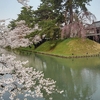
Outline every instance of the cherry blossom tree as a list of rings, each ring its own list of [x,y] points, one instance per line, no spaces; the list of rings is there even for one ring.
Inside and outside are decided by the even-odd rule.
[[[85,27],[82,23],[78,22],[75,22],[71,23],[67,25],[64,26],[62,30],[61,36],[62,40],[64,38],[74,37],[78,37],[85,38],[86,33],[85,28]]]
[[[46,91],[45,92],[48,96],[55,92],[61,93],[64,91],[60,91],[56,89],[55,81],[49,78],[45,79],[44,76],[44,75],[41,71],[37,71],[31,67],[27,67],[26,69],[23,65],[27,63],[29,61],[24,62],[18,61],[15,60],[16,57],[11,55],[6,55],[2,54],[2,56],[0,58],[0,98],[3,100],[4,95],[6,95],[6,93],[9,93],[10,96],[9,97],[10,100],[20,100],[17,95],[23,95],[25,100],[27,100],[27,97],[31,97],[36,99],[41,98],[43,98],[43,94],[42,91]],[[26,26],[25,27],[24,21],[16,22],[17,25],[15,29],[11,30],[6,27],[5,24],[5,20],[1,20],[0,23],[0,45],[4,47],[9,46],[11,46],[13,48],[21,46],[26,46],[30,44],[31,42],[30,43],[29,39],[25,39],[25,36],[29,34],[31,34],[29,33],[35,30],[33,29],[31,29]],[[36,36],[35,40],[38,41],[40,41],[40,37]]]
[[[10,55],[6,55],[2,54],[0,57],[0,99],[3,100],[4,100],[4,95],[5,97],[7,92],[10,95],[8,96],[10,100],[20,100],[20,98],[18,98],[18,95],[22,95],[24,96],[24,100],[27,100],[27,97],[32,97],[34,99],[43,98],[44,94],[41,92],[44,91],[48,96],[51,95],[53,93],[58,92],[56,93],[61,93],[64,91],[59,91],[56,87],[55,83],[57,82],[49,78],[46,78],[45,80],[43,72],[39,71],[36,70],[31,67],[24,67],[24,65],[29,61],[17,61],[15,56]],[[12,46],[10,47],[14,48],[22,46],[27,46],[31,44],[32,43],[28,40],[30,39],[26,39],[25,36],[31,33],[34,29],[31,29],[26,26],[24,21],[16,22],[17,25],[15,29],[11,30],[5,25],[6,20],[0,20],[0,46],[4,47],[8,46]],[[17,0],[17,1],[25,6],[27,6],[27,0]],[[36,36],[37,40],[40,40],[40,37]],[[52,99],[52,97],[48,98],[51,99]],[[0,52],[1,54],[1,50]]]
[[[40,30],[36,28],[38,27],[37,26],[33,28],[33,29],[28,27],[28,26],[25,25],[25,21],[22,21],[22,20],[18,22],[15,23],[16,25],[15,29],[11,30],[11,29],[7,27],[5,23],[6,23],[6,20],[0,20],[0,45],[1,47],[5,47],[10,46],[11,48],[26,47],[32,44],[36,44],[40,42],[41,40],[42,42],[42,39],[40,35],[36,35],[32,38],[31,39],[29,38],[25,38],[25,36],[30,34],[31,33],[35,31],[33,30]],[[30,6],[26,3],[28,3],[28,0],[16,0],[20,3],[25,7],[27,8]]]
[[[4,47],[10,46],[11,48],[26,47],[32,44],[36,44],[41,42],[43,38],[44,40],[45,36],[46,35],[39,36],[41,35],[37,34],[29,38],[26,38],[26,37],[36,30],[41,30],[36,26],[33,28],[29,28],[26,24],[25,26],[25,21],[23,20],[15,22],[16,26],[14,29],[11,29],[6,26],[5,25],[5,19],[4,21],[2,20],[1,19],[0,32],[0,46],[6,48]]]
[[[22,61],[24,62],[18,61],[16,61],[16,57],[11,55],[4,55],[3,53],[1,57],[0,55],[0,98],[3,99],[3,96],[7,94],[5,93],[8,92],[10,96],[9,95],[10,100],[20,100],[17,95],[21,94],[23,95],[25,100],[27,100],[27,97],[31,97],[36,99],[38,100],[38,98],[43,98],[44,95],[43,95],[42,91],[45,91],[48,96],[54,93],[61,93],[64,91],[59,91],[56,86],[55,83],[57,82],[49,78],[46,78],[45,80],[44,75],[42,71],[38,71],[34,69],[31,67],[24,67],[23,65],[27,63],[29,61]],[[51,98],[50,96],[49,98]]]
[[[11,30],[10,29],[7,31],[4,30],[8,28],[5,28],[5,25],[4,27],[2,23],[2,25],[3,29],[2,27],[1,31],[2,36],[0,42],[3,47],[10,46],[12,48],[17,48],[21,46],[24,47],[28,46],[32,43],[28,40],[30,39],[26,39],[25,36],[31,33],[33,30],[29,28],[25,25],[25,21],[19,21],[21,22],[16,22],[16,26],[17,25],[15,29]]]
[[[87,24],[89,27],[89,23],[91,23],[91,21],[96,20],[96,18],[91,12],[87,11],[83,12],[84,11],[80,11],[78,14],[74,12],[73,13],[73,22],[71,23],[66,24],[62,29],[61,36],[62,40],[64,38],[74,37],[78,37],[85,38],[87,33],[90,31],[88,30],[87,29]],[[95,33],[95,29],[94,27],[94,31]]]

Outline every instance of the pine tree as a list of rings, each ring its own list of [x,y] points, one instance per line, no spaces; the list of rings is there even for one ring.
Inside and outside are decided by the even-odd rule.
[[[25,24],[28,25],[28,27],[34,27],[34,9],[33,11],[31,5],[28,9],[24,7],[23,6],[20,14],[18,14],[17,22],[18,21],[23,20],[27,23]]]

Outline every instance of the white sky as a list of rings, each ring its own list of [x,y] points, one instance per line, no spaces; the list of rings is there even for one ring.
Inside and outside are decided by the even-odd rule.
[[[16,19],[17,18],[17,14],[19,14],[21,10],[22,5],[21,4],[16,1],[18,0],[0,0],[0,20],[3,19],[8,19],[8,18],[12,19]],[[92,0],[92,2],[90,2],[90,5],[92,6],[88,6],[88,10],[94,14],[96,17],[98,22],[100,19],[100,0]],[[30,2],[28,4],[34,7],[32,8],[35,9],[40,5],[40,0],[30,0]]]

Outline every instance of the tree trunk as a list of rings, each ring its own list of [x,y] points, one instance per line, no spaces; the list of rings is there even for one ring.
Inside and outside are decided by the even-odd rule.
[[[67,9],[65,12],[65,25],[67,25]]]
[[[70,19],[70,23],[74,22],[73,21],[73,9],[72,4],[72,0],[70,0],[69,3],[70,3],[69,7]]]

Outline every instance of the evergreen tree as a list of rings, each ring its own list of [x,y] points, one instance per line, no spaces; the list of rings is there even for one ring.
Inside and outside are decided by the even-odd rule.
[[[33,11],[31,6],[27,9],[26,7],[22,7],[21,13],[19,14],[18,15],[17,21],[23,20],[27,23],[25,24],[28,25],[28,27],[34,27],[34,11]]]
[[[9,26],[12,30],[13,29],[17,26],[16,25],[15,23],[18,21],[24,20],[26,25],[29,27],[33,28],[34,26],[34,9],[33,11],[31,6],[27,9],[26,7],[22,7],[22,9],[20,14],[18,14],[18,18],[15,20],[10,21],[10,25],[9,23],[8,28]]]
[[[70,23],[72,23],[74,18],[73,19],[74,16],[73,15],[74,11],[75,13],[79,13],[80,11],[80,10],[84,12],[86,12],[88,10],[86,6],[87,5],[89,5],[89,2],[93,0],[49,0],[53,2],[53,6],[55,10],[56,9],[55,11],[62,12],[64,14],[65,18],[65,24]]]
[[[41,35],[45,34],[47,38],[51,39],[55,39],[59,37],[60,29],[60,24],[64,22],[64,17],[61,11],[60,13],[58,9],[55,9],[58,7],[55,7],[54,2],[53,0],[41,0],[42,3],[40,4],[39,8],[35,11],[34,12],[35,18],[35,22],[38,23],[39,27],[40,27],[41,31],[39,31],[39,34],[43,34]]]

